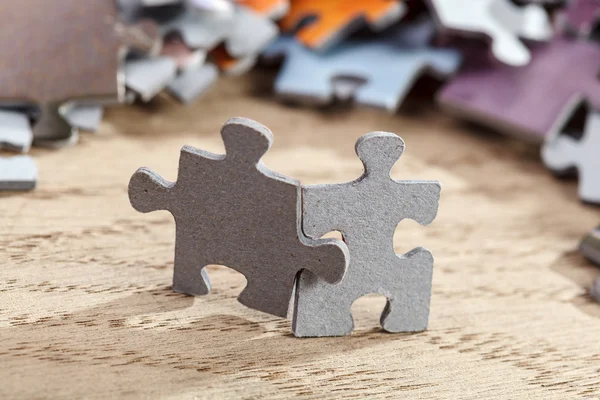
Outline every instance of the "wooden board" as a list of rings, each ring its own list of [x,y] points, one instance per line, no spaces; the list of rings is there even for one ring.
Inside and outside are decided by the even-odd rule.
[[[285,107],[255,89],[256,73],[245,79],[225,79],[201,101],[185,108],[162,97],[144,108],[131,107],[109,110],[98,135],[84,136],[80,145],[60,151],[34,151],[40,170],[40,187],[32,193],[0,196],[2,264],[0,279],[0,398],[182,398],[192,399],[225,398],[265,399],[310,398],[537,399],[600,398],[600,341],[600,307],[588,297],[586,287],[599,272],[574,252],[581,236],[598,222],[599,209],[577,202],[575,182],[557,181],[541,166],[537,147],[465,126],[427,106],[406,105],[398,116],[361,108],[333,108],[329,112]],[[379,297],[366,297],[354,303],[356,333],[345,338],[297,339],[290,334],[290,322],[244,308],[234,300],[245,284],[243,276],[223,267],[211,267],[214,289],[209,296],[194,298],[173,293],[170,288],[173,262],[174,223],[169,213],[138,214],[129,206],[126,189],[130,175],[140,166],[150,166],[167,178],[175,180],[179,148],[186,143],[220,153],[223,149],[218,128],[229,117],[238,115],[253,118],[272,128],[276,142],[264,160],[273,169],[310,183],[347,181],[357,176],[362,168],[352,149],[356,138],[372,129],[396,132],[407,142],[407,151],[393,172],[396,179],[439,179],[443,184],[439,218],[426,229],[409,220],[399,224],[394,243],[400,253],[422,244],[436,257],[429,331],[417,334],[384,334],[377,327],[384,300]]]

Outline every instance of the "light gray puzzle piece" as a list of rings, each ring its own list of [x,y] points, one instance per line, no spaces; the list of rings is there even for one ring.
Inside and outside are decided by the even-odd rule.
[[[310,237],[317,238],[331,231],[340,231],[350,253],[350,264],[345,276],[340,283],[333,285],[324,282],[308,271],[302,272],[296,286],[293,326],[294,335],[300,337],[339,336],[350,334],[354,327],[350,308],[356,299],[368,294],[376,293],[387,297],[387,304],[381,317],[382,328],[390,332],[412,332],[427,329],[433,269],[433,257],[429,251],[420,247],[402,255],[395,254],[393,242],[394,232],[399,222],[407,217],[425,225],[431,223],[436,216],[441,186],[438,181],[396,181],[390,178],[390,170],[404,151],[404,141],[394,134],[385,132],[372,132],[360,138],[356,144],[356,152],[364,166],[364,174],[355,181],[330,185],[303,186],[303,232]]]
[[[549,169],[556,171],[565,171],[573,167],[577,169],[579,178],[579,196],[583,201],[595,203],[600,203],[600,111],[588,111],[583,135],[579,141],[574,138],[563,134],[548,136],[544,144],[542,150],[542,157],[545,164]]]
[[[79,129],[86,131],[93,132],[97,131],[101,122],[104,110],[102,106],[98,104],[79,104],[75,103],[70,105],[65,112],[65,118],[70,125]]]
[[[171,82],[168,86],[168,92],[184,103],[190,103],[206,91],[218,78],[218,68],[212,64],[206,64],[198,68],[184,71]]]
[[[331,82],[339,77],[357,78],[366,82],[355,87],[354,100],[361,104],[383,108],[393,112],[396,111],[417,79],[426,72],[441,78],[454,73],[460,65],[461,57],[457,51],[450,49],[442,49],[427,47],[434,30],[431,21],[419,21],[412,24],[404,24],[376,39],[350,39],[324,54],[314,52],[299,43],[293,37],[279,37],[263,54],[269,60],[282,55],[286,57],[275,83],[275,90],[281,98],[298,100],[319,104],[326,104],[333,101],[338,90]],[[352,85],[347,85],[346,89],[351,89]]]
[[[128,88],[138,94],[141,99],[146,102],[150,100],[169,85],[170,82],[175,78],[177,71],[177,67],[176,63],[171,57],[162,57],[135,59],[127,61],[124,68],[125,74],[125,83]]]
[[[33,138],[31,123],[28,115],[22,112],[10,110],[0,109],[0,148],[5,148],[13,151],[26,152],[30,149]]]
[[[36,187],[37,175],[37,169],[34,161],[30,156],[24,155],[18,155],[20,156],[4,157],[0,157],[0,190],[5,191],[15,191],[30,190]]]
[[[600,266],[600,226],[587,233],[581,241],[579,247],[579,251],[589,260]]]
[[[520,66],[528,64],[531,59],[531,53],[518,37],[540,41],[551,39],[552,29],[548,16],[543,8],[536,4],[530,4],[520,7],[508,0],[429,0],[433,12],[436,16],[439,24],[446,30],[472,36],[482,35],[491,39],[491,51],[497,59],[509,65]]]
[[[186,146],[181,151],[177,182],[168,182],[147,168],[140,168],[132,177],[128,186],[131,205],[140,212],[167,210],[173,214],[176,224],[176,236],[173,289],[178,292],[194,295],[204,295],[210,291],[210,281],[204,267],[210,264],[224,265],[245,274],[248,284],[237,299],[248,307],[283,317],[287,315],[296,275],[300,269],[309,269],[330,283],[341,281],[347,265],[347,249],[342,242],[330,239],[316,240],[307,238],[301,231],[301,203],[299,182],[278,174],[268,169],[260,160],[272,143],[272,134],[267,128],[254,121],[242,118],[233,118],[225,123],[221,131],[227,154],[219,155]]]
[[[590,295],[596,302],[600,303],[600,278],[596,278],[593,283],[590,289]]]
[[[45,103],[40,105],[40,117],[33,126],[33,144],[38,147],[55,148],[60,148],[76,144],[79,138],[79,132],[77,128],[70,125],[64,117],[65,111],[62,105],[54,103]]]

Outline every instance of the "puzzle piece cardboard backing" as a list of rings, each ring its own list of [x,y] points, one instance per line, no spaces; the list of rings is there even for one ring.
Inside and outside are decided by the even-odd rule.
[[[238,299],[245,306],[283,317],[287,315],[296,275],[300,269],[309,269],[330,283],[339,282],[346,271],[346,247],[340,242],[332,239],[312,240],[302,234],[300,224],[301,216],[300,183],[271,171],[259,161],[272,143],[272,134],[267,128],[253,121],[236,117],[226,122],[221,131],[227,154],[219,155],[186,146],[181,152],[177,182],[168,182],[147,168],[140,169],[132,176],[129,186],[130,201],[134,208],[144,213],[165,208],[173,214],[176,224],[175,263],[173,286],[175,291],[195,295],[206,295],[210,289],[210,282],[204,267],[210,264],[225,265],[244,274],[248,283]]]
[[[350,253],[350,263],[346,274],[340,283],[333,285],[324,282],[309,272],[303,272],[297,284],[293,326],[295,336],[338,336],[350,334],[353,329],[351,306],[357,298],[374,293],[384,295],[388,301],[381,318],[381,326],[389,332],[420,331],[426,328],[428,321],[433,265],[433,258],[430,252],[422,248],[417,248],[404,255],[399,255],[394,252],[393,238],[396,227],[401,220],[408,218],[425,225],[433,221],[437,213],[440,190],[439,181],[396,181],[390,178],[390,170],[404,151],[404,142],[395,134],[384,132],[374,132],[361,137],[356,144],[356,152],[364,166],[364,174],[355,181],[340,184],[303,186],[303,231],[310,237],[317,238],[332,230],[341,232]]]
[[[492,62],[487,56],[485,50],[468,49],[469,58],[464,69],[438,92],[438,101],[449,112],[483,124],[497,130],[538,142],[542,142],[545,136],[560,131],[581,100],[586,100],[595,108],[600,107],[600,81],[596,78],[600,67],[600,45],[595,43],[558,37],[547,43],[532,45],[532,60],[528,65],[516,68]]]

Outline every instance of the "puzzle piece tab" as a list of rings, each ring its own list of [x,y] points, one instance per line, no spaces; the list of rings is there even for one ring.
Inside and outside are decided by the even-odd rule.
[[[284,32],[292,32],[302,25],[295,37],[304,45],[315,49],[326,50],[360,28],[366,23],[375,30],[382,30],[397,21],[405,14],[406,8],[400,1],[392,0],[373,0],[369,1],[355,0],[292,0],[289,12],[279,23]],[[307,18],[315,19],[306,23]]]
[[[227,154],[218,155],[187,146],[182,148],[177,183],[168,182],[147,168],[141,168],[132,176],[129,186],[130,201],[134,208],[141,212],[165,209],[172,213],[176,222],[175,265],[173,287],[175,291],[195,295],[206,295],[210,289],[210,282],[204,267],[210,264],[224,265],[244,274],[248,282],[238,299],[245,306],[283,317],[287,315],[296,275],[300,269],[310,270],[328,282],[336,283],[343,277],[346,267],[346,246],[333,239],[314,240],[303,236],[300,225],[301,216],[300,183],[269,170],[260,160],[272,143],[272,133],[265,127],[249,119],[235,118],[226,122],[221,131]]]
[[[365,295],[375,293],[383,295],[389,300],[381,317],[381,326],[388,332],[412,332],[427,329],[433,269],[433,258],[430,252],[422,248],[417,248],[404,255],[395,254],[393,243],[394,232],[399,222],[407,217],[424,225],[431,224],[437,213],[441,185],[435,181],[396,181],[390,178],[390,170],[404,151],[404,142],[395,134],[383,132],[374,132],[361,137],[356,144],[356,152],[364,166],[364,175],[352,182],[328,185],[303,186],[303,230],[308,236],[317,238],[328,232],[335,230],[340,231],[350,252],[350,263],[346,274],[340,283],[333,285],[326,283],[307,271],[302,272],[297,283],[293,327],[294,334],[301,337],[330,336],[340,336],[350,334],[353,329],[351,306],[355,300]]]
[[[577,169],[579,178],[579,195],[582,200],[595,203],[600,203],[600,111],[588,111],[583,135],[579,141],[571,136],[554,134],[547,138],[542,149],[542,157],[545,164],[549,169],[560,172],[575,168]]]
[[[524,137],[539,142],[546,136],[560,131],[573,112],[580,100],[585,99],[596,108],[600,108],[600,82],[597,78],[598,70],[600,66],[600,45],[595,43],[558,37],[549,42],[532,46],[532,60],[528,65],[516,68],[495,63],[488,58],[484,51],[469,51],[468,63],[462,72],[445,85],[438,94],[438,101],[449,111],[507,133]]]
[[[354,92],[354,100],[361,104],[384,108],[395,112],[415,82],[422,74],[429,73],[439,77],[445,77],[455,72],[460,63],[460,55],[456,50],[431,48],[428,43],[433,31],[433,26],[428,20],[411,24],[405,24],[376,39],[349,39],[325,54],[316,53],[306,48],[290,37],[281,37],[262,54],[268,58],[275,58],[280,55],[285,55],[285,60],[275,83],[275,91],[283,98],[296,99],[317,104],[329,103],[334,99],[336,91],[332,81],[339,77],[349,77],[364,80],[364,84],[357,86]]]
[[[526,65],[531,59],[530,53],[526,46],[518,39],[520,37],[532,40],[542,41],[550,39],[552,35],[551,25],[548,16],[542,7],[536,4],[530,4],[521,7],[516,5],[509,0],[428,0],[432,10],[442,28],[448,31],[466,35],[480,35],[491,39],[491,51],[496,58],[506,64],[516,66]]]

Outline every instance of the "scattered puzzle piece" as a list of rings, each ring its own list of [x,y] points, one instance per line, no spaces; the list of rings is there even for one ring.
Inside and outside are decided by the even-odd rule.
[[[329,336],[340,336],[350,334],[353,329],[351,306],[355,300],[365,295],[375,293],[383,295],[389,300],[381,317],[381,326],[388,332],[412,332],[427,329],[433,268],[433,258],[430,252],[422,248],[417,248],[404,255],[399,255],[394,252],[393,238],[396,227],[401,220],[409,218],[426,225],[432,222],[437,213],[440,190],[439,181],[396,181],[390,178],[390,170],[404,151],[404,142],[395,134],[383,132],[374,132],[361,137],[356,144],[356,152],[364,166],[364,175],[352,182],[329,185],[303,186],[303,231],[310,237],[318,238],[328,232],[336,230],[341,232],[350,254],[350,264],[345,276],[340,283],[333,285],[324,282],[309,272],[303,272],[297,283],[293,327],[294,335],[302,337]]]
[[[64,114],[64,117],[71,126],[86,131],[93,132],[97,131],[101,122],[104,110],[102,106],[97,104],[89,104],[83,103],[81,104],[75,103],[73,104],[69,104]]]
[[[406,8],[401,2],[394,0],[373,0],[369,1],[351,0],[292,0],[288,14],[280,22],[283,32],[292,32],[310,17],[315,19],[301,26],[296,38],[304,45],[314,49],[326,50],[363,26],[364,22],[376,30],[384,29],[400,19],[404,15]]]
[[[433,32],[433,25],[428,21],[420,21],[412,24],[403,24],[382,37],[375,39],[350,39],[325,54],[316,53],[306,48],[290,37],[281,37],[263,53],[266,58],[273,58],[285,54],[286,58],[275,83],[275,90],[281,97],[323,104],[331,102],[336,94],[336,89],[332,82],[336,77],[350,77],[366,81],[361,85],[357,85],[354,91],[354,100],[361,104],[384,108],[390,111],[396,111],[415,81],[426,72],[443,78],[455,72],[460,63],[460,55],[456,50],[431,48],[427,44]]]
[[[226,150],[226,155],[217,155],[187,146],[182,148],[177,183],[168,182],[150,170],[142,167],[132,176],[129,186],[130,202],[137,211],[144,212],[165,209],[172,213],[176,222],[175,265],[173,287],[175,291],[195,295],[204,295],[210,291],[210,281],[204,267],[210,264],[222,264],[246,275],[248,284],[237,300],[246,306],[279,316],[286,317],[296,275],[300,269],[310,270],[332,284],[342,279],[346,266],[346,248],[341,242],[330,239],[312,240],[302,234],[300,224],[301,215],[300,186],[298,182],[270,171],[260,160],[272,143],[272,133],[265,127],[249,119],[235,118],[226,122],[221,131]]]
[[[206,91],[218,78],[218,70],[213,64],[206,64],[198,68],[184,71],[168,84],[168,92],[184,103],[190,103]]]
[[[65,108],[59,103],[42,103],[40,106],[40,117],[34,124],[33,129],[34,145],[41,147],[54,148],[60,148],[70,146],[76,144],[79,138],[79,132],[77,128],[70,125],[65,118]]]
[[[600,108],[600,81],[596,78],[600,64],[600,44],[557,37],[550,42],[532,46],[532,60],[530,64],[517,68],[499,64],[489,60],[484,51],[469,51],[468,63],[461,73],[452,79],[438,94],[438,100],[446,110],[484,124],[512,135],[516,135],[536,141],[542,141],[545,136],[559,132],[582,99],[587,100],[594,108]]]
[[[190,49],[178,35],[168,35],[164,40],[163,46],[161,50],[161,55],[164,56],[169,57],[175,61],[177,67],[180,71],[190,69],[199,68],[206,61],[206,51],[198,49]]]
[[[587,38],[591,37],[594,31],[600,27],[600,0],[572,0],[567,3],[566,7],[560,16],[561,24],[563,28],[579,36]]]
[[[264,16],[273,20],[277,20],[284,17],[288,13],[290,5],[288,0],[237,0],[237,3],[241,5],[251,9],[259,14]]]
[[[593,283],[591,288],[590,289],[590,296],[595,300],[600,303],[600,278],[596,278]]]
[[[563,134],[555,134],[548,137],[542,149],[542,157],[545,164],[549,169],[560,172],[575,168],[577,169],[579,178],[579,195],[582,200],[595,203],[600,203],[600,111],[589,111],[587,117],[583,135],[579,141],[574,138]]]
[[[582,240],[579,247],[580,252],[587,258],[591,261],[600,266],[600,226],[588,233]],[[600,296],[600,291],[598,293]],[[597,288],[600,289],[600,286]]]
[[[7,157],[0,157],[0,190],[5,191],[15,191],[30,190],[36,187],[37,175],[37,169],[33,160],[30,156],[22,155],[17,156]]]
[[[550,39],[552,35],[551,25],[548,16],[542,7],[536,4],[530,4],[521,7],[516,5],[509,0],[429,0],[433,12],[442,28],[448,31],[455,32],[466,35],[483,35],[491,40],[491,51],[497,59],[509,65],[520,66],[528,64],[532,58],[526,46],[520,41],[519,37],[533,40],[542,41]]]
[[[126,62],[124,70],[125,74],[125,82],[127,87],[138,95],[143,101],[147,102],[168,86],[175,77],[177,72],[177,66],[174,60],[169,57],[162,56],[153,58],[132,59]]]
[[[17,111],[0,109],[0,147],[19,152],[25,152],[29,151],[33,139],[33,135],[29,116],[25,113]]]

